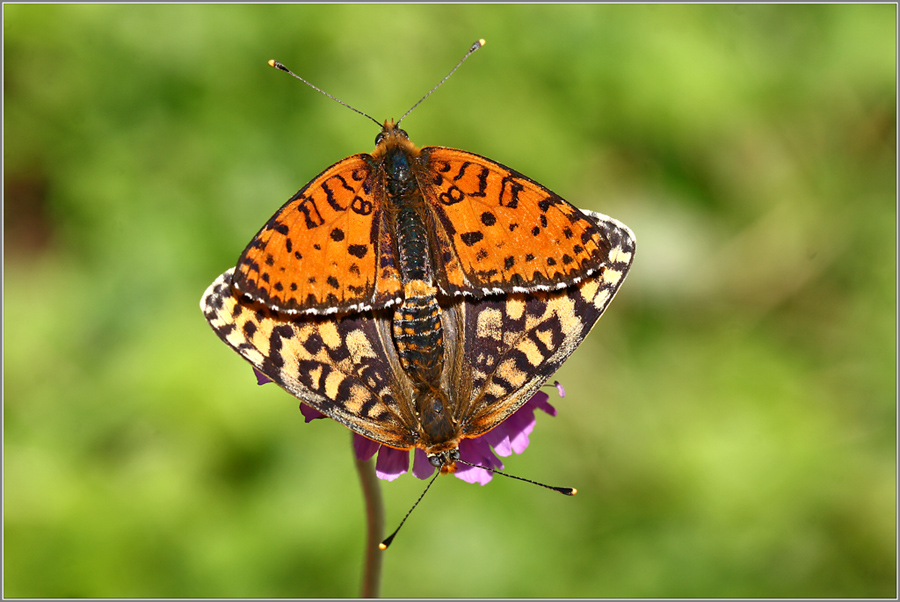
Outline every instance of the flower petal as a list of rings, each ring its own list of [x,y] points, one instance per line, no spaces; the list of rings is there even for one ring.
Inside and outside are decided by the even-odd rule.
[[[482,436],[485,441],[494,448],[494,452],[499,455],[505,457],[510,456],[513,452],[511,445],[509,434],[506,428],[501,424]]]
[[[562,384],[557,381],[554,381],[554,385],[556,388],[560,397],[563,398],[565,397],[565,390]]]
[[[413,471],[413,475],[422,480],[428,479],[434,472],[435,468],[429,460],[425,451],[420,448],[416,448],[414,451]]]
[[[314,408],[305,404],[301,403],[300,406],[300,410],[305,419],[305,422],[308,423],[312,421],[312,420],[326,418],[327,416]]]
[[[455,476],[467,482],[484,485],[491,481],[493,475],[492,471],[481,467],[503,469],[503,464],[493,453],[487,441],[482,437],[472,439],[465,439],[459,444],[460,459],[478,466],[470,466],[463,464],[458,464]]]
[[[531,405],[533,409],[539,409],[552,416],[557,416],[557,409],[551,404],[549,402],[549,396],[545,394],[539,396],[539,394],[535,394],[526,405]]]
[[[262,385],[270,383],[274,381],[258,370],[253,366],[253,371],[256,376],[258,385]]]
[[[381,445],[378,443],[358,434],[354,433],[353,440],[353,446],[357,459],[363,461],[367,461],[373,457]]]
[[[536,423],[533,406],[527,404],[513,415],[504,423],[510,436],[511,446],[514,452],[521,455],[528,446],[530,441],[528,436],[533,429]]]
[[[409,466],[409,450],[399,450],[382,445],[379,451],[376,463],[376,476],[384,480],[390,481],[394,480],[407,471]]]
[[[491,481],[493,476],[492,472],[482,468],[460,465],[455,473],[453,473],[456,477],[466,482],[481,485],[485,485]]]

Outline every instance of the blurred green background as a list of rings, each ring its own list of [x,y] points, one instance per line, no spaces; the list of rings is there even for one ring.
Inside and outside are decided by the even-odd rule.
[[[489,43],[403,123],[416,144],[460,147],[512,166],[582,207],[613,215],[634,229],[639,243],[634,269],[605,317],[557,376],[569,390],[556,419],[541,416],[528,451],[505,462],[512,473],[580,490],[572,499],[502,478],[482,488],[449,478],[439,480],[384,559],[384,596],[799,597],[895,596],[896,266],[896,9],[895,5],[572,6],[4,5],[4,10],[4,526],[4,595],[35,597],[293,597],[358,595],[364,535],[363,508],[346,429],[324,421],[304,425],[295,400],[274,386],[257,387],[249,366],[215,337],[197,307],[203,289],[234,262],[254,233],[288,197],[333,161],[372,149],[377,127],[265,64],[274,57],[315,84],[378,118],[399,117],[482,36]],[[424,483],[408,475],[383,487],[390,531],[418,495]]]

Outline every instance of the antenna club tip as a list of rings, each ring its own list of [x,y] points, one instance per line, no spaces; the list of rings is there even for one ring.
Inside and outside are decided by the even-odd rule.
[[[486,40],[484,39],[479,39],[476,44],[479,48],[482,47],[486,44]]]
[[[378,545],[379,550],[381,550],[383,551],[387,549],[389,547],[384,543],[383,542]]]
[[[284,65],[276,60],[272,59],[268,61],[268,65],[272,67],[283,71],[293,75]],[[302,79],[301,77],[301,81],[303,81]]]
[[[550,488],[563,494],[569,496],[573,496],[577,494],[577,489],[573,488],[563,487],[550,487]]]

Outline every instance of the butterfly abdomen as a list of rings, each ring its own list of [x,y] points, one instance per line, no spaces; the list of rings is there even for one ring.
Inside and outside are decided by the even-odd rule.
[[[420,280],[415,280],[404,285],[404,302],[394,311],[393,322],[393,336],[399,359],[404,370],[413,382],[420,384],[431,384],[439,378],[443,362],[443,330],[436,296],[437,288]]]

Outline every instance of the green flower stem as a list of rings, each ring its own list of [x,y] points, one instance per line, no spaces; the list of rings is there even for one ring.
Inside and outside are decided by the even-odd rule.
[[[374,458],[367,461],[361,461],[355,458],[355,452],[354,457],[359,475],[366,507],[367,531],[367,536],[361,594],[361,598],[377,598],[380,594],[380,585],[382,565],[384,554],[378,547],[384,536],[384,507],[379,485],[374,466]],[[352,448],[352,433],[351,435],[351,450]]]

